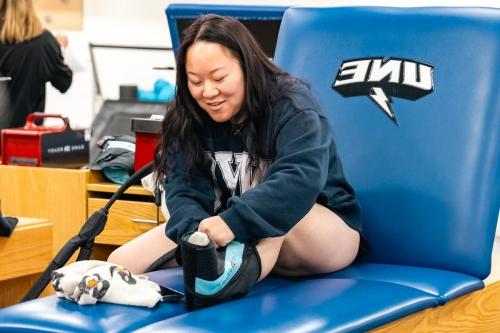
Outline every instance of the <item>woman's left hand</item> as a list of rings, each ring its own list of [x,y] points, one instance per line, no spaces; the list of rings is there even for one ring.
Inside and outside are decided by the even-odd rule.
[[[55,37],[61,48],[66,48],[68,45],[68,37],[66,35],[62,34],[57,34]]]
[[[202,232],[207,234],[210,239],[215,242],[218,247],[224,247],[235,238],[234,234],[221,217],[217,216],[213,216],[205,219],[201,221],[198,227],[198,231]]]

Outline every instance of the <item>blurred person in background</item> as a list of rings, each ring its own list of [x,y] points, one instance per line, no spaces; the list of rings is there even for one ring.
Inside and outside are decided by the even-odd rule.
[[[0,129],[4,128],[23,127],[28,114],[35,112],[44,112],[45,104],[45,86],[48,81],[63,94],[68,90],[72,82],[73,73],[64,60],[62,47],[66,47],[68,42],[66,36],[55,36],[43,27],[34,7],[33,0],[0,0],[0,77],[10,77],[10,80],[0,81]]]

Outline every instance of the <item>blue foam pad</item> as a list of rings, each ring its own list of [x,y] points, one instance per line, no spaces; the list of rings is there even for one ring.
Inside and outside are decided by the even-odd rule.
[[[162,303],[152,309],[141,307],[102,303],[88,306],[81,306],[73,302],[61,299],[54,296],[50,296],[4,308],[0,312],[0,332],[12,333],[25,332],[129,332],[152,323],[181,314],[187,311],[184,303]]]
[[[253,296],[182,315],[155,323],[137,331],[142,333],[151,332],[264,332],[283,332],[302,329],[308,332],[347,331],[363,331],[427,307],[438,305],[436,298],[421,291],[403,286],[382,282],[346,279],[319,279],[299,282],[293,285]]]
[[[322,276],[325,278],[334,278],[364,280],[377,281],[397,284],[417,289],[427,293],[438,297],[440,304],[443,304],[452,299],[472,291],[483,288],[484,284],[481,279],[460,273],[429,268],[369,263],[360,263],[351,266],[343,270]]]
[[[153,281],[157,283],[161,286],[170,288],[178,291],[182,293],[184,288],[183,279],[183,272],[181,267],[176,267],[178,268],[164,269],[145,274]]]
[[[50,296],[8,307],[0,311],[0,332],[58,332],[62,331],[73,332],[113,332],[132,331],[145,325],[188,312],[184,303],[162,303],[151,309],[146,308],[105,303],[99,303],[95,305],[81,306],[76,303]],[[183,292],[183,276],[181,267],[148,273],[149,278],[162,286]],[[252,287],[249,296],[290,285],[294,281],[277,277],[270,277]]]
[[[180,268],[165,269],[152,272],[146,274],[151,280],[156,282],[161,286],[173,289],[182,293],[184,292],[183,274],[182,268],[178,267]],[[249,293],[250,295],[255,294],[261,293],[266,291],[283,287],[293,283],[298,279],[289,279],[280,277],[273,275],[267,276],[267,278],[253,286]]]

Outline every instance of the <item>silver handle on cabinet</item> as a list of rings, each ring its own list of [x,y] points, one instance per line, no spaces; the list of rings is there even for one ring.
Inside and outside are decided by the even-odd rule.
[[[135,223],[143,223],[154,224],[158,224],[158,221],[154,220],[147,219],[133,218],[130,220]]]

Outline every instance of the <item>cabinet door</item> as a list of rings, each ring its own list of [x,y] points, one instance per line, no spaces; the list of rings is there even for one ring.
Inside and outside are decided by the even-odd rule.
[[[121,245],[162,223],[164,219],[158,208],[154,203],[137,201],[117,200],[110,209],[106,226],[102,233],[96,239],[96,243],[100,244]],[[89,198],[88,203],[88,209],[89,215],[101,208],[107,203],[108,199],[93,198]]]

